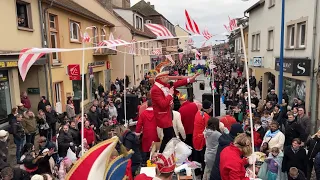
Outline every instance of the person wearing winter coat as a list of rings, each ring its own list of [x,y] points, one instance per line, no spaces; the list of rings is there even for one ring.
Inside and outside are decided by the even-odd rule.
[[[81,135],[79,129],[77,129],[76,124],[76,123],[74,120],[70,122],[70,124],[69,131],[73,139],[74,145],[77,146],[81,145]]]
[[[304,173],[300,170],[295,167],[291,167],[289,173],[288,180],[307,180],[307,178],[306,178]]]
[[[110,120],[113,116],[117,117],[118,115],[117,109],[112,101],[110,101],[109,104],[109,116]]]
[[[56,111],[52,110],[52,107],[49,105],[48,104],[45,108],[46,121],[48,124],[50,128],[49,131],[48,135],[48,139],[55,139],[57,131],[56,133],[56,124],[58,119],[58,115],[57,115]]]
[[[106,103],[102,109],[101,108],[100,119],[103,120],[106,118],[109,119],[110,118],[109,111],[109,107]]]
[[[43,110],[39,110],[38,115],[36,118],[36,119],[38,126],[38,131],[40,136],[44,136],[44,137],[48,138],[49,128],[50,128],[49,125],[46,120],[46,116]]]
[[[68,149],[74,146],[73,138],[72,137],[70,133],[69,134],[69,129],[68,125],[64,125],[63,127],[63,131],[59,133],[58,142],[58,153],[60,157],[66,157]]]
[[[24,120],[22,124],[24,127],[26,135],[26,143],[30,143],[34,144],[35,134],[36,136],[37,124],[36,119],[34,113],[31,111],[29,110],[24,113]]]
[[[75,112],[75,108],[73,104],[73,102],[70,98],[67,102],[66,109],[67,117],[70,119],[74,118],[76,116]]]
[[[136,128],[136,135],[139,136],[142,134],[143,135],[141,140],[142,146],[143,163],[147,163],[145,162],[149,159],[150,153],[150,149],[153,142],[158,142],[160,141],[157,134],[157,127],[156,122],[154,118],[154,114],[152,106],[152,101],[150,100],[147,101],[148,104],[148,108],[141,113],[138,120]]]
[[[268,144],[269,152],[273,147],[277,147],[281,150],[283,150],[284,146],[285,138],[284,134],[279,130],[279,126],[278,122],[274,121],[272,121],[270,125],[270,130],[267,131],[263,139],[262,144],[266,143]]]
[[[56,151],[57,153],[57,146],[52,142],[47,140],[47,138],[43,136],[41,136],[38,141],[39,143],[39,153],[42,153],[45,149],[49,149],[49,150],[53,149],[55,153]],[[58,162],[58,155],[59,154],[56,153],[52,154],[52,158],[53,158],[55,162]]]
[[[50,105],[51,106],[50,102],[47,100],[45,96],[42,96],[41,99],[38,104],[38,111],[41,110],[46,111],[46,106]]]
[[[217,150],[214,164],[211,170],[210,180],[221,180],[220,171],[219,166],[220,168],[220,155],[223,149],[228,146],[234,141],[235,137],[244,132],[241,125],[239,124],[233,124],[230,129],[230,133],[228,134],[222,134],[219,138],[218,140],[219,144]]]
[[[299,124],[301,124],[302,127],[305,131],[305,135],[308,137],[310,135],[311,129],[311,121],[309,117],[307,117],[309,116],[305,114],[305,109],[303,107],[299,107],[298,109],[298,113],[297,120]]]
[[[289,169],[292,167],[295,167],[302,171],[305,174],[307,174],[307,168],[308,160],[307,156],[306,151],[301,145],[301,140],[297,138],[296,138],[292,140],[292,146],[289,146],[285,147],[284,152],[284,156],[282,166],[282,172],[286,172],[289,173]]]
[[[100,127],[99,124],[100,126],[100,122],[99,115],[98,115],[96,106],[92,105],[87,115],[88,117],[88,121],[89,119],[90,124],[94,126],[94,129]]]
[[[219,143],[218,140],[221,135],[219,127],[220,123],[219,124],[219,119],[215,118],[210,118],[208,121],[207,126],[204,132],[205,139],[206,141],[205,160],[205,168],[204,173],[203,180],[207,180],[210,178],[211,170],[214,164],[218,147]]]
[[[21,95],[21,102],[26,109],[30,109],[31,107],[31,103],[29,98],[27,94],[27,92],[22,92]]]
[[[108,118],[104,118],[102,125],[100,127],[100,132],[99,136],[101,140],[106,140],[110,138],[111,138],[111,134],[110,136],[112,129],[112,120],[106,119]]]
[[[320,179],[320,153],[317,153],[316,157],[314,159],[314,168],[316,175],[317,179]]]
[[[86,122],[85,120],[84,129],[84,138],[86,139],[89,146],[90,147],[92,147],[95,143],[95,133],[93,129],[93,125],[90,126],[90,122],[87,120]]]
[[[30,174],[24,170],[23,170],[19,168],[13,168],[8,165],[6,166],[8,167],[3,168],[1,171],[1,177],[5,180],[30,180]]]
[[[307,147],[308,153],[307,152],[308,159],[308,163],[307,174],[307,179],[310,179],[311,177],[312,170],[314,166],[314,163],[316,155],[320,152],[320,131],[319,131],[311,137],[306,143],[305,146]]]
[[[236,137],[233,143],[232,143],[227,147],[223,149],[220,155],[220,169],[221,179],[224,180],[249,180],[249,179],[246,175],[246,171],[245,166],[249,163],[247,158],[245,158],[251,156],[251,138],[246,133],[242,133]]]
[[[12,124],[13,132],[14,142],[16,146],[16,156],[17,162],[20,162],[21,154],[22,149],[25,143],[25,131],[22,125],[23,118],[21,114],[17,114],[19,115],[16,115],[16,121]]]
[[[1,159],[5,162],[7,162],[8,158],[8,146],[9,138],[8,140],[9,134],[8,132],[4,130],[0,130],[0,159]]]
[[[306,136],[305,131],[302,127],[297,121],[294,117],[292,113],[288,113],[288,119],[286,124],[285,125],[285,146],[290,146],[292,144],[292,140],[296,138],[299,138],[302,142],[306,142],[307,137]]]
[[[142,161],[142,157],[140,151],[140,146],[139,141],[136,135],[131,131],[123,126],[121,126],[120,129],[120,136],[121,141],[126,148],[128,150],[132,149],[134,152],[134,153],[131,157],[132,165],[131,163],[132,175],[134,177],[136,175],[137,171],[141,165]]]

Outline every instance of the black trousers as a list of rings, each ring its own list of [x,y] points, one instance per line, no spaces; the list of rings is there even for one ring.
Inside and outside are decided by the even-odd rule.
[[[160,148],[159,153],[162,153],[164,150],[168,142],[174,137],[175,137],[175,133],[173,127],[168,127],[170,128],[163,128],[163,136],[164,134]]]
[[[197,176],[201,175],[201,180],[204,172],[205,164],[204,160],[205,152],[206,147],[205,147],[200,151],[198,151],[193,149],[192,156],[192,161],[197,161],[195,162],[201,163],[201,169],[196,169],[195,171],[195,175]]]

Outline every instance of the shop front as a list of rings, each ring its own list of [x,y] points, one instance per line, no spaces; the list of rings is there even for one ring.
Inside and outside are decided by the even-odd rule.
[[[309,112],[310,95],[311,94],[306,92],[310,92],[311,82],[310,83],[311,65],[311,60],[307,58],[284,58],[284,65],[283,71],[284,69],[283,86],[283,90],[287,90],[286,91],[289,97],[289,105],[292,105],[293,99],[294,98],[299,98],[304,101],[305,101],[306,112]],[[276,58],[275,63],[275,70],[279,73],[280,66],[279,65],[279,58]],[[275,75],[275,81],[276,87],[277,89],[279,78],[278,73],[276,77]]]

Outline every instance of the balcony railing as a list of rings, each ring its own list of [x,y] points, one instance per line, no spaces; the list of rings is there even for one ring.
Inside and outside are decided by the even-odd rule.
[[[112,55],[117,55],[117,51],[111,49],[105,48],[100,48],[102,49],[95,50],[93,51],[93,55],[96,56]]]

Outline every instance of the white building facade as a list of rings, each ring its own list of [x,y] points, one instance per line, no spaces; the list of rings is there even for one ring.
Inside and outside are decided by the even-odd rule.
[[[285,9],[284,44],[284,70],[283,85],[289,96],[289,104],[291,107],[293,98],[297,97],[305,101],[306,113],[314,113],[318,117],[317,112],[317,108],[313,107],[311,110],[311,98],[316,99],[318,98],[310,96],[313,92],[311,90],[313,72],[311,69],[318,69],[319,53],[319,38],[313,33],[319,33],[320,31],[314,32],[314,26],[319,27],[319,19],[314,19],[317,15],[315,10],[317,1],[311,0],[307,2],[302,0],[296,1],[287,0]],[[249,30],[248,49],[249,53],[248,60],[251,71],[258,81],[262,78],[263,86],[262,93],[264,99],[271,88],[276,90],[277,94],[282,92],[278,92],[279,70],[280,44],[281,16],[281,0],[261,0],[244,12],[249,14]],[[316,89],[315,93],[318,94],[318,86]],[[312,122],[315,123],[315,117]]]

